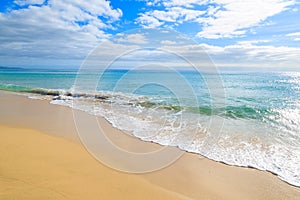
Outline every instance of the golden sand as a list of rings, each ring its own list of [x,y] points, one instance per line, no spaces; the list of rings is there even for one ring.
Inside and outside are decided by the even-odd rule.
[[[1,126],[0,139],[0,199],[141,199],[145,198],[152,199],[182,199],[176,194],[150,183],[141,177],[136,175],[118,172],[102,165],[92,158],[83,147],[73,142],[64,139],[50,136],[31,129],[5,127]]]

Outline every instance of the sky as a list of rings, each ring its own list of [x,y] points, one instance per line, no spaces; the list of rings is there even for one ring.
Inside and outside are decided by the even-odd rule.
[[[160,40],[160,45],[169,49],[176,49],[184,55],[196,55],[198,51],[195,47],[203,48],[217,67],[256,67],[285,68],[300,68],[300,1],[296,0],[165,0],[113,0],[109,1],[103,0],[0,0],[0,66],[34,68],[50,68],[61,69],[78,68],[89,54],[99,45],[108,40],[111,47],[109,51],[116,49],[126,49],[128,44],[137,48],[154,42],[146,36],[147,30],[158,29],[168,30],[182,34],[195,42],[195,44],[183,43],[182,39],[170,36]],[[140,60],[146,56],[147,52],[138,54]],[[157,55],[155,59],[161,59]]]

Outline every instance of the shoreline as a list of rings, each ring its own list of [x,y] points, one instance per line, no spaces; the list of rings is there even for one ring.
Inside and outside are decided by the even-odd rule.
[[[173,194],[175,190],[180,200],[184,197],[194,199],[260,199],[295,199],[300,198],[300,188],[284,182],[269,172],[250,168],[233,166],[219,162],[210,160],[193,153],[185,152],[181,158],[172,165],[158,171],[139,175],[133,174],[126,174],[129,176],[137,176],[154,186],[170,192]],[[25,96],[15,94],[8,92],[0,91],[0,106],[1,110],[0,119],[1,131],[4,127],[16,127],[23,130],[26,129],[35,130],[38,132],[65,138],[68,140],[72,140],[76,143],[80,142],[76,135],[76,129],[72,120],[72,108],[51,104],[47,101],[30,99]],[[146,152],[161,147],[160,145],[143,141],[139,139],[125,134],[121,131],[114,128],[103,118],[98,118],[106,127],[109,131],[108,136],[121,147],[133,151]],[[86,157],[93,157],[86,152]],[[105,166],[98,162],[97,162],[97,165]],[[87,118],[89,114],[84,114]],[[115,171],[113,169],[108,170]]]

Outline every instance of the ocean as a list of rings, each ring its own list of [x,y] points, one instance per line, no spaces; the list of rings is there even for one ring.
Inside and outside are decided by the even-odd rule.
[[[103,71],[100,77],[93,72],[80,74],[75,70],[8,70],[2,69],[0,73],[0,90],[12,91],[26,95],[30,98],[43,99],[49,99],[51,104],[67,106],[87,112],[93,115],[105,117],[114,127],[128,132],[145,141],[150,141],[164,145],[175,146],[186,151],[202,155],[213,160],[236,166],[250,167],[271,172],[290,184],[300,187],[300,72],[277,72],[267,71],[261,72],[231,71],[221,70],[218,75],[208,72],[201,72],[190,70],[121,70],[114,69]]]

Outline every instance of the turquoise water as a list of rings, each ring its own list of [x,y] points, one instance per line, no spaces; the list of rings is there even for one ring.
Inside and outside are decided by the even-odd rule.
[[[51,103],[68,106],[85,111],[91,114],[105,117],[114,126],[122,130],[126,130],[145,141],[153,141],[165,145],[177,146],[182,149],[203,155],[214,160],[233,165],[251,167],[272,172],[289,183],[300,187],[300,72],[234,72],[224,71],[219,74],[199,73],[195,71],[169,71],[109,70],[105,71],[99,80],[95,73],[77,74],[77,71],[17,70],[1,70],[0,75],[0,89],[5,90],[25,93],[32,98],[50,98]]]

